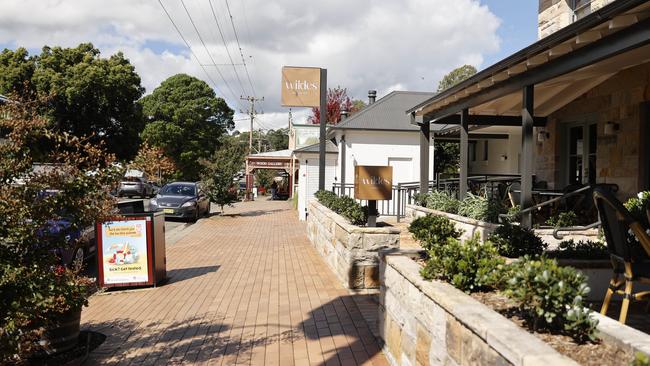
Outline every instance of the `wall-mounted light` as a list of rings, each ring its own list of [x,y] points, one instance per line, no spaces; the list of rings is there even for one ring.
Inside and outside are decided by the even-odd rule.
[[[619,129],[619,124],[614,122],[606,122],[604,128],[604,135],[611,136],[616,134],[616,133]]]
[[[542,143],[547,140],[550,136],[550,135],[547,131],[543,130],[539,130],[537,134],[537,141],[538,143]]]
[[[501,155],[500,156],[500,160],[502,161],[506,161],[508,159],[507,155],[503,154]]]

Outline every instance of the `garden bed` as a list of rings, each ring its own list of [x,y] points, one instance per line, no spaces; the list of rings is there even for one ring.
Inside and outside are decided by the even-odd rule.
[[[499,226],[500,225],[473,219],[458,215],[414,205],[407,205],[405,214],[408,219],[413,220],[419,217],[425,216],[428,214],[446,217],[453,221],[457,229],[462,230],[461,240],[471,239],[474,235],[479,234],[481,240],[486,240]]]
[[[501,225],[497,224],[469,218],[459,215],[415,205],[407,205],[405,214],[406,218],[411,220],[431,214],[446,217],[453,221],[458,229],[464,231],[460,239],[465,240],[472,238],[477,232],[483,241]],[[592,229],[568,232],[561,232],[563,239],[556,239],[553,235],[554,228],[544,228],[532,230],[548,245],[549,249],[555,249],[561,241],[565,240],[586,241],[597,241],[599,233],[597,229]]]
[[[525,322],[512,309],[511,300],[495,292],[469,295],[444,282],[424,280],[420,275],[421,265],[416,262],[417,254],[399,255],[393,251],[384,253],[380,264],[381,284],[379,319],[381,336],[386,343],[384,349],[392,364],[444,364],[450,361],[459,365],[474,364],[509,364],[520,365],[532,363],[554,365],[575,365],[577,360],[583,365],[597,364],[628,365],[636,352],[648,353],[650,349],[650,336],[595,313],[591,315],[598,320],[599,343],[579,345],[567,336],[528,332]]]
[[[352,225],[348,220],[329,209],[316,200],[312,200],[308,205],[307,228],[308,236],[311,242],[328,265],[341,281],[345,287],[353,289],[364,289],[379,288],[379,251],[386,248],[398,249],[400,242],[400,229],[392,227],[364,227]]]

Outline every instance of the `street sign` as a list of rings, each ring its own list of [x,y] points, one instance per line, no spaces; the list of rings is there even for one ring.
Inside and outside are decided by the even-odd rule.
[[[281,103],[283,107],[320,107],[321,79],[321,69],[313,67],[290,67],[284,66],[282,70]]]
[[[356,199],[373,200],[392,200],[392,194],[393,166],[361,166],[357,165],[355,168],[355,173],[354,194]]]

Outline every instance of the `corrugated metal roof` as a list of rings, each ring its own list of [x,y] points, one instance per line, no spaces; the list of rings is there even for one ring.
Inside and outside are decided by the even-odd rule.
[[[404,112],[410,108],[421,103],[434,95],[436,93],[426,92],[393,91],[350,117],[332,128],[333,129],[351,129],[374,130],[393,130],[418,131],[419,128],[410,124],[410,116]]]
[[[319,145],[318,143],[316,144],[310,145],[294,150],[294,153],[318,153],[319,151]],[[338,147],[328,140],[327,142],[326,140],[326,153],[338,153]]]

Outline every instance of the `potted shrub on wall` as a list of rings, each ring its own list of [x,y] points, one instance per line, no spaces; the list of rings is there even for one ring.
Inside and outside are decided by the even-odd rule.
[[[6,103],[3,107],[6,118],[0,120],[0,205],[0,310],[0,363],[18,362],[39,352],[52,353],[76,346],[81,309],[86,304],[94,285],[92,281],[62,263],[61,254],[75,250],[79,242],[76,233],[113,214],[114,201],[109,192],[121,174],[112,156],[105,153],[100,144],[60,132],[45,118],[39,114],[43,101],[25,101]],[[39,169],[33,169],[35,162],[47,162]]]

